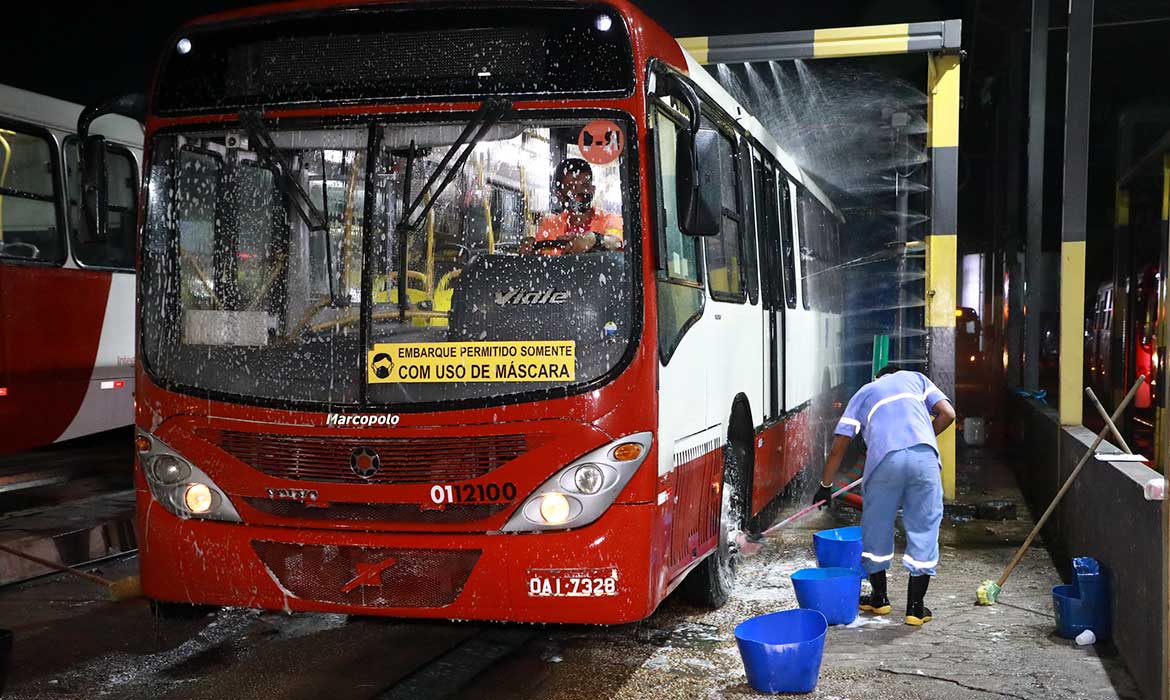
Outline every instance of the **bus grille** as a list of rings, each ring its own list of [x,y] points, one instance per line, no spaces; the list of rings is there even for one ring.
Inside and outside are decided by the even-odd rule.
[[[336,483],[419,484],[452,483],[479,478],[524,454],[530,448],[525,435],[495,435],[401,438],[332,437],[283,435],[223,430],[206,436],[235,458],[272,477],[292,480]],[[374,451],[380,461],[375,472],[368,476],[360,476],[351,467],[351,456],[358,450]]]
[[[293,501],[285,501],[262,498],[244,498],[248,505],[264,513],[281,518],[296,518],[315,521],[338,521],[371,523],[464,524],[489,518],[510,507],[512,503],[492,504],[449,504],[442,510],[423,510],[416,504],[382,503],[352,503],[334,502],[325,507],[312,506]]]
[[[335,604],[368,607],[441,607],[449,605],[457,599],[481,554],[481,550],[443,550],[370,548],[330,545],[307,545],[265,541],[252,541],[253,549],[282,588],[298,598]]]

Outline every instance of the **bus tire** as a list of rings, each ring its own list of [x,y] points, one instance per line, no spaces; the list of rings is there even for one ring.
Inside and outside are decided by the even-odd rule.
[[[152,616],[159,620],[168,621],[197,621],[219,610],[219,606],[193,604],[154,600],[152,598],[150,605]]]
[[[727,602],[735,582],[738,557],[738,538],[744,526],[744,508],[741,482],[748,460],[747,449],[741,444],[729,442],[724,446],[724,478],[721,490],[721,510],[717,546],[687,577],[681,587],[684,598],[693,605],[714,609],[722,606]]]

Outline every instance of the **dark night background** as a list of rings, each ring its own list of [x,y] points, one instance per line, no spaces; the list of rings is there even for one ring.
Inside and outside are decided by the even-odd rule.
[[[0,44],[0,82],[84,104],[109,95],[145,91],[155,63],[170,35],[184,22],[211,13],[262,3],[236,0],[205,0],[192,2],[91,2],[75,9],[64,3],[32,2],[9,3],[2,13],[5,35]],[[783,2],[779,0],[729,0],[722,2],[687,0],[635,0],[638,5],[676,36],[707,35],[945,19],[960,17],[960,0],[822,0],[818,2]]]

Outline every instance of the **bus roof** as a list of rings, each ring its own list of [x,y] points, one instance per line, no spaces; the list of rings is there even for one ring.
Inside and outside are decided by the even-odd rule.
[[[776,140],[761,123],[737,102],[688,51],[630,0],[601,0],[623,14],[630,21],[641,24],[647,33],[633,36],[635,44],[643,43],[642,49],[651,53],[666,54],[659,57],[674,65],[677,55],[671,55],[676,47],[685,60],[685,65],[675,65],[678,69],[685,70],[694,81],[750,134],[771,153],[794,180],[806,188],[839,218],[843,218],[841,213],[814,180],[804,172],[793,158],[782,149]],[[316,11],[344,7],[363,7],[380,5],[427,4],[416,0],[280,0],[274,2],[233,9],[197,18],[185,24],[179,31],[215,23],[303,11]],[[524,4],[525,0],[517,0],[515,4]]]
[[[0,117],[16,120],[70,133],[76,133],[77,119],[83,109],[81,105],[6,85],[0,84]],[[140,149],[143,142],[143,127],[133,119],[116,115],[106,115],[95,121],[92,131],[98,133],[119,144]]]
[[[818,185],[779,144],[774,137],[755,116],[751,114],[732,97],[714,77],[680,44],[680,48],[686,57],[688,75],[695,83],[754,138],[777,159],[793,180],[807,188],[810,192],[839,218],[843,219],[842,215],[822,189]]]

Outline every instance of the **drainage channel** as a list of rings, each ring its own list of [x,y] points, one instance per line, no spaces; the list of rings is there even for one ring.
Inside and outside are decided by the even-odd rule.
[[[486,629],[457,645],[376,696],[374,700],[445,700],[452,697],[484,672],[517,652],[536,636],[537,632],[531,629],[498,627]]]

